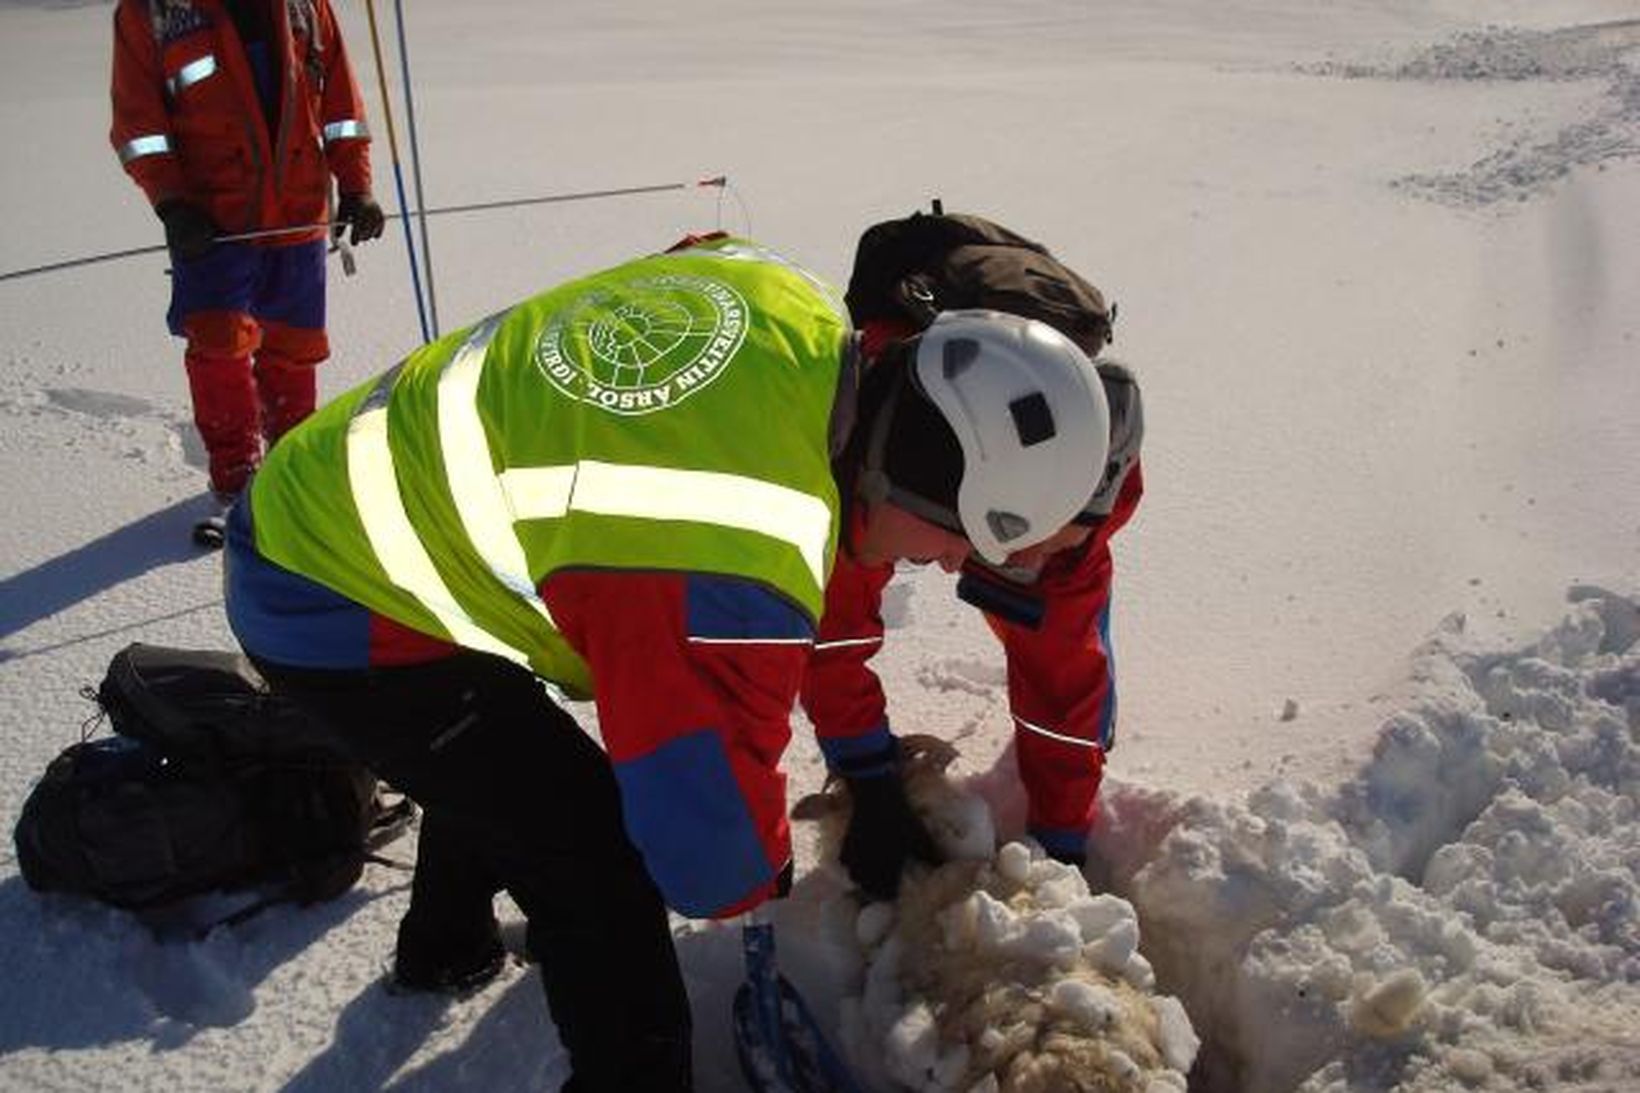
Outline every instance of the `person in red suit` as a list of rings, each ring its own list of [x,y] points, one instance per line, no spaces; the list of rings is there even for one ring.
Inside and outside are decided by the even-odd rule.
[[[1110,449],[1103,479],[1089,484],[1090,500],[1074,522],[999,568],[973,556],[952,561],[930,558],[958,576],[958,595],[981,609],[1004,651],[1017,762],[1027,801],[1027,830],[1052,858],[1084,866],[1106,755],[1115,742],[1117,695],[1109,626],[1114,570],[1109,540],[1135,513],[1143,492],[1139,453],[1143,432],[1142,404],[1136,377],[1126,366],[1101,357],[1095,361],[1110,409]],[[826,592],[825,611],[799,695],[831,773],[847,782],[854,807],[839,857],[855,884],[872,898],[892,899],[907,861],[936,859],[933,842],[907,801],[899,775],[899,741],[891,725],[883,685],[869,664],[883,644],[882,596],[895,570],[894,560],[840,550]],[[910,331],[908,324],[860,315],[866,354]],[[949,489],[948,484],[922,481],[913,485],[933,496]]]
[[[238,496],[271,443],[314,410],[317,393],[315,366],[329,355],[325,326],[326,220],[349,225],[353,244],[376,238],[384,228],[384,214],[372,195],[368,132],[362,102],[330,0],[119,0],[114,17],[111,141],[123,167],[144,192],[162,222],[173,262],[168,327],[188,342],[184,358],[196,424],[208,455],[210,488],[223,508]],[[218,237],[307,225],[311,230],[272,234],[245,242],[217,242]],[[339,194],[331,213],[331,178]]]

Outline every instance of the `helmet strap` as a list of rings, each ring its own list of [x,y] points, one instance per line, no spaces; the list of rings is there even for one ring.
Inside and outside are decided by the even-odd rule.
[[[828,441],[829,457],[834,463],[843,456],[858,419],[861,379],[864,368],[860,334],[853,334],[848,338],[844,351],[828,427]]]
[[[892,385],[881,401],[870,424],[870,432],[867,436],[856,490],[867,503],[879,504],[886,501],[892,487],[884,468],[884,458],[888,437],[899,402],[908,381],[905,370],[899,368]]]
[[[895,484],[886,472],[884,458],[887,442],[900,401],[906,394],[906,387],[914,382],[908,362],[902,362],[902,366],[871,423],[855,488],[856,495],[867,504],[876,505],[890,503],[921,519],[958,534],[966,534],[957,513]]]

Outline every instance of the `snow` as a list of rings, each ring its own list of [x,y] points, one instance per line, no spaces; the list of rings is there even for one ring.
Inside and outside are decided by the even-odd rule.
[[[751,235],[840,282],[859,228],[940,197],[1042,239],[1120,302],[1115,352],[1139,372],[1147,402],[1146,504],[1117,542],[1115,633],[1123,712],[1110,768],[1082,932],[1128,924],[1154,980],[1174,1062],[1200,1037],[1191,1087],[1213,1090],[1640,1089],[1640,618],[1640,308],[1640,26],[1631,0],[1151,0],[789,5],[722,0],[686,5],[479,1],[407,7],[424,178],[432,206],[728,176],[733,186],[432,219],[439,313],[447,330],[551,283],[718,225]],[[566,1074],[534,971],[520,966],[462,1002],[387,996],[377,982],[408,894],[402,873],[376,868],[334,904],[273,911],[197,942],[161,941],[120,912],[30,893],[8,854],[0,863],[0,1088],[136,1090],[553,1088]],[[129,640],[226,649],[217,564],[186,541],[204,478],[176,343],[164,333],[165,261],[153,255],[0,283],[0,816],[9,831],[30,784],[94,711],[78,693]],[[0,271],[158,242],[157,225],[107,149],[108,2],[22,0],[1,6]],[[908,571],[890,588],[883,667],[898,728],[952,739],[1006,842],[1020,833],[1001,663],[983,626],[938,573]],[[364,380],[414,346],[417,327],[401,241],[394,235],[359,251],[360,276],[333,281],[329,395]],[[828,919],[841,894],[804,827],[796,893],[777,910],[783,968],[839,1038],[855,981]],[[678,921],[678,946],[695,1005],[701,1089],[739,1089],[727,1018],[740,973],[736,930]],[[339,4],[369,105],[380,115],[363,4]],[[789,758],[793,799],[819,786],[820,759],[800,724]],[[1106,1003],[1095,988],[1070,984],[1053,995],[1066,1011],[1090,1015]],[[892,922],[853,923],[849,945],[880,943]],[[391,158],[378,142],[378,190],[393,208]]]
[[[1197,798],[1180,803],[1119,791],[1107,798],[1111,816],[1100,837],[1126,878],[1117,884],[1142,909],[1146,955],[1233,1065],[1246,1089],[1445,1089],[1460,1084],[1500,1088],[1628,1088],[1640,1079],[1640,760],[1634,737],[1640,662],[1635,601],[1581,587],[1563,621],[1523,648],[1477,653],[1464,640],[1462,617],[1451,618],[1414,660],[1419,699],[1387,720],[1369,763],[1340,786],[1273,781],[1237,805]],[[1158,806],[1175,811],[1152,851],[1134,854],[1135,834],[1156,829]]]

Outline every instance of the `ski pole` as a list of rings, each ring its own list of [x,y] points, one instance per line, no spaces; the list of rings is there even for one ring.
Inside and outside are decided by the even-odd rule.
[[[719,175],[696,180],[553,194],[527,198],[500,200],[439,207],[411,212],[385,213],[387,219],[406,219],[412,215],[436,216],[556,203],[711,187],[723,188],[728,185],[727,176]],[[137,256],[161,253],[168,248],[162,243],[66,260],[0,273],[0,282],[51,272]],[[214,236],[213,243],[243,242],[332,229],[346,222],[324,221],[269,228]]]
[[[427,228],[427,216],[421,172],[413,93],[401,0],[395,0],[395,12],[410,149],[411,162],[417,207],[421,210],[419,222],[426,279],[428,306],[434,338],[438,336],[439,328],[430,241]]]
[[[408,207],[394,124],[379,37],[374,0],[365,0],[381,98],[398,201],[401,209]],[[431,341],[429,323],[420,280],[420,269],[408,219],[401,219],[423,343]]]

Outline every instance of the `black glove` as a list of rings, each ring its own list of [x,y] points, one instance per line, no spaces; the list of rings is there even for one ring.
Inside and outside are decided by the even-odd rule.
[[[336,238],[340,238],[347,226],[352,226],[348,242],[354,245],[381,237],[385,228],[385,213],[370,193],[347,193],[340,196],[335,215],[336,222],[333,231]]]
[[[1063,864],[1079,869],[1084,868],[1087,864],[1087,856],[1085,850],[1072,850],[1060,847],[1046,850],[1048,857]]]
[[[183,199],[168,199],[154,208],[164,225],[167,244],[175,260],[191,261],[202,257],[213,247],[217,233],[217,227],[206,212],[198,205]]]
[[[913,811],[906,796],[903,782],[897,772],[873,776],[846,779],[852,803],[852,812],[839,857],[853,882],[874,899],[889,900],[897,895],[902,871],[907,861],[913,858],[931,864],[938,864],[941,858],[927,829]]]
[[[794,878],[794,861],[789,858],[776,878],[775,889],[772,899],[785,899],[790,896]]]

